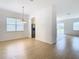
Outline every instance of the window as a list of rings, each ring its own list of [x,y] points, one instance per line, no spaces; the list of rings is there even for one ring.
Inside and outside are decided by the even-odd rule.
[[[64,23],[57,23],[57,32],[60,33],[64,33]]]
[[[73,25],[73,30],[79,30],[79,22],[74,22]]]
[[[22,23],[22,21],[20,19],[12,18],[7,17],[7,31],[24,31],[24,23]]]

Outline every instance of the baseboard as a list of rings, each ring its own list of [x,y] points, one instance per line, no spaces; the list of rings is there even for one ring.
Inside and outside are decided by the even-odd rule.
[[[79,35],[73,34],[67,34],[65,35],[74,36],[79,37]]]
[[[1,41],[8,41],[20,39],[28,39],[28,37],[22,37],[20,38],[10,39],[4,40],[0,40]]]
[[[40,41],[41,41],[41,42],[49,44],[54,45],[57,43],[55,42],[49,42],[42,40],[34,39]]]

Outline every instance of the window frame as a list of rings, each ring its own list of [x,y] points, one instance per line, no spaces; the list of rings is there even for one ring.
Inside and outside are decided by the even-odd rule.
[[[8,32],[24,32],[25,30],[25,25],[24,23],[23,26],[24,24],[23,28],[24,30],[19,30],[17,31],[17,22],[16,20],[15,24],[8,24],[7,22],[7,18],[15,18],[17,20],[21,18],[11,17],[6,17],[6,31]],[[8,31],[7,29],[7,25],[15,25],[15,31]]]
[[[79,23],[79,22],[73,22],[73,30],[75,31],[79,31],[79,29],[76,29],[75,24],[78,23]],[[79,25],[78,26],[79,28]]]

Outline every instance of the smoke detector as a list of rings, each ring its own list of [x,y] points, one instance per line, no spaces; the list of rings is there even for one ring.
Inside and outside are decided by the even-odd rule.
[[[71,13],[67,13],[67,15],[71,15]]]
[[[35,0],[30,0],[32,2]]]

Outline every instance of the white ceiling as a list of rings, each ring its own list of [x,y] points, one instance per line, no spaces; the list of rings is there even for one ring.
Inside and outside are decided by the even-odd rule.
[[[35,1],[27,0],[0,0],[0,8],[1,8],[13,11],[22,13],[22,6],[24,6],[24,11],[26,14],[30,14],[36,11],[36,10],[40,10],[38,9],[48,6],[50,4],[52,4],[53,0],[33,0]]]
[[[5,9],[12,11],[13,11],[17,12],[22,13],[22,6],[26,7],[24,9],[24,10],[26,14],[30,14],[36,11],[37,10],[41,9],[39,8],[47,7],[48,5],[52,5],[54,2],[54,5],[56,1],[56,7],[57,15],[57,19],[61,20],[62,19],[70,18],[79,17],[79,0],[34,0],[33,2],[29,0],[0,0],[0,8]]]
[[[57,11],[58,19],[62,20],[61,19],[76,18],[79,17],[79,0],[58,0],[56,1],[57,7]]]

